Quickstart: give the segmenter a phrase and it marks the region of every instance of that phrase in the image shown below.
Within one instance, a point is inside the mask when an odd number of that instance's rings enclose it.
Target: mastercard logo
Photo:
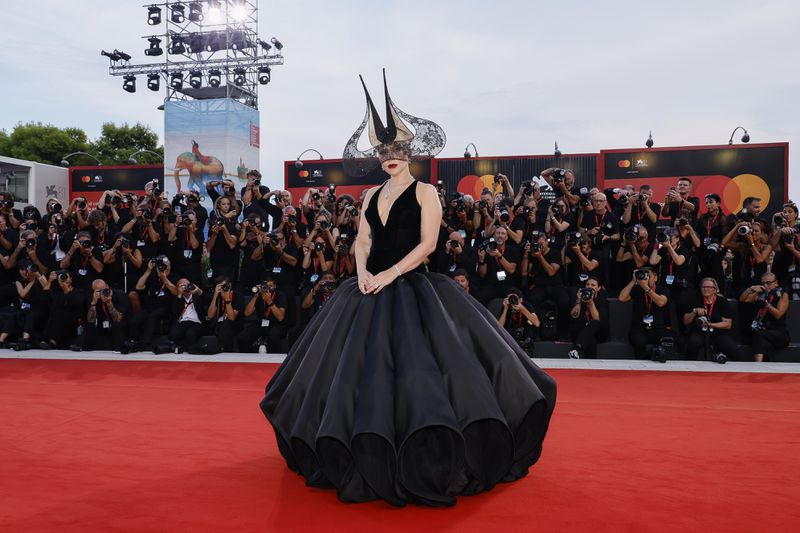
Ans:
[[[308,178],[309,176],[309,172],[306,170],[302,170],[298,172],[299,177],[304,178]]]
[[[631,161],[629,160],[620,160],[618,163],[618,167],[621,168],[629,168],[631,165]]]
[[[81,177],[81,181],[84,183],[89,183],[91,182],[91,178],[89,175],[85,175]]]

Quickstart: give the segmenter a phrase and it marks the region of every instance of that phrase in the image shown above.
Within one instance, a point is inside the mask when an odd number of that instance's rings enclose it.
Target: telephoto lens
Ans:
[[[511,294],[508,298],[508,303],[513,306],[519,304],[519,297],[515,294]]]

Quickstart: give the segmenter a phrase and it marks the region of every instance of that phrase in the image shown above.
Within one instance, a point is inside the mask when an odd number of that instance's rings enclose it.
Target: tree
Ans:
[[[131,155],[140,150],[150,150],[159,155],[143,152],[134,156],[139,164],[153,163],[161,163],[163,159],[163,146],[158,146],[158,135],[147,126],[140,123],[130,126],[126,123],[120,126],[110,123],[103,123],[101,136],[92,142],[90,152],[97,156],[104,165],[125,165],[130,164],[128,160]]]
[[[60,129],[52,125],[31,122],[24,124],[17,124],[5,142],[0,138],[0,154],[16,158],[51,164],[59,165],[64,155],[77,151],[86,151],[89,146],[85,132],[78,128],[68,128]],[[95,164],[93,160],[84,156],[75,156],[70,162],[84,164]]]
[[[9,137],[5,130],[0,130],[0,155],[8,155],[9,145]]]

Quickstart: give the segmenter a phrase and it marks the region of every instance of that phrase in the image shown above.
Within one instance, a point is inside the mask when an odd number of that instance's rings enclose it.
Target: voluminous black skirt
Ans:
[[[335,488],[341,502],[361,502],[381,498],[396,506],[412,503],[439,506],[454,505],[457,496],[489,490],[497,483],[521,478],[538,459],[556,400],[556,382],[533,362],[486,309],[444,274],[414,272],[403,275],[377,295],[362,295],[354,278],[347,279],[311,321],[269,383],[260,407],[275,430],[278,446],[290,469],[301,474],[309,486]]]

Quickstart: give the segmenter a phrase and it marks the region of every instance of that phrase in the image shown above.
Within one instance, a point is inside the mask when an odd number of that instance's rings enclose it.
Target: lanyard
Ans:
[[[504,253],[505,251],[505,244],[503,244],[502,248],[498,247],[498,249],[500,256],[495,258],[498,268],[502,268],[502,266],[500,264],[500,259]]]
[[[516,311],[512,312],[512,319],[517,326],[521,325],[523,316],[521,312],[517,312]]]
[[[81,259],[82,265],[82,269],[85,270],[90,259],[90,257],[83,257],[83,256],[79,259]]]
[[[711,228],[712,224],[715,225],[719,216],[719,212],[717,212],[712,221],[710,215],[707,215],[707,237],[711,237]]]
[[[189,228],[184,228],[186,244],[186,249],[190,251],[191,247],[190,241],[191,237]]]
[[[585,318],[587,321],[591,320],[591,316],[588,304],[584,304],[584,310]]]
[[[767,307],[766,305],[758,311],[756,319],[759,323],[762,321],[767,311]],[[775,294],[770,294],[767,299],[767,305],[771,305],[775,297]]]
[[[105,232],[103,232],[98,234],[98,243],[101,245],[105,244],[106,236]]]
[[[650,298],[645,292],[644,296],[646,311],[645,315],[647,316],[651,315],[652,302],[652,298]]]
[[[270,305],[265,307],[264,314],[264,319],[268,319],[270,317],[271,311],[271,306],[273,304],[270,304]]]
[[[110,318],[106,306],[104,302],[101,302],[101,307],[104,314],[106,318],[106,321],[110,321],[109,318]]]
[[[601,227],[602,224],[608,212],[604,212],[602,216],[603,217],[598,216],[596,213],[594,214],[596,222],[596,227]]]
[[[191,299],[187,301],[185,299],[185,303],[182,311],[180,315],[180,317],[183,317],[188,308],[193,304],[193,298],[189,298]]]
[[[713,309],[715,305],[717,296],[715,295],[713,300],[710,305],[710,307],[707,305],[705,301],[703,302],[704,308],[706,311],[706,316],[710,321],[711,314],[713,313]]]

